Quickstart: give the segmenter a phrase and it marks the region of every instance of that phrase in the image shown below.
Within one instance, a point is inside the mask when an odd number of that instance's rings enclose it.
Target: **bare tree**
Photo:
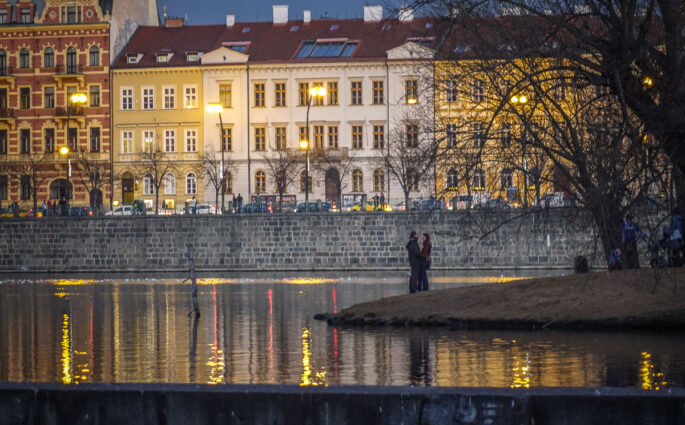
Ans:
[[[333,183],[338,195],[336,201],[338,208],[342,207],[341,199],[343,190],[346,188],[348,179],[352,171],[354,163],[357,159],[357,155],[352,151],[345,148],[339,149],[326,149],[322,148],[313,150],[312,157],[312,168],[321,176],[328,181],[329,178]],[[337,172],[330,172],[334,170]]]
[[[159,215],[159,193],[160,189],[164,183],[168,173],[175,173],[178,169],[176,162],[171,160],[168,154],[160,152],[155,148],[146,150],[144,149],[138,153],[138,171],[142,177],[149,176],[152,185],[154,190],[155,198],[155,215]]]
[[[205,147],[204,155],[202,157],[202,167],[205,178],[211,185],[214,190],[216,203],[220,204],[219,197],[219,193],[226,194],[228,187],[228,178],[232,176],[235,169],[235,164],[228,153],[224,152],[223,171],[223,180],[222,177],[222,163],[221,158],[212,144]],[[217,208],[216,213],[223,211],[224,205],[221,205],[221,209]]]
[[[80,172],[76,174],[78,181],[86,188],[89,195],[90,205],[98,215],[102,210],[102,190],[109,180],[109,165],[108,161],[101,160],[98,153],[78,152],[77,162]]]
[[[32,153],[28,154],[21,154],[18,160],[9,162],[8,167],[10,173],[18,180],[22,183],[22,191],[24,190],[23,179],[28,182],[27,188],[31,199],[33,200],[33,205],[34,217],[37,217],[38,199],[38,188],[42,186],[48,179],[47,167],[47,162],[45,154],[41,153]],[[67,197],[69,188],[66,187]]]
[[[271,184],[274,184],[276,191],[279,195],[279,212],[282,212],[283,195],[288,192],[288,187],[297,180],[302,164],[302,155],[286,148],[278,147],[274,144],[269,152],[261,154],[269,170],[268,176]]]

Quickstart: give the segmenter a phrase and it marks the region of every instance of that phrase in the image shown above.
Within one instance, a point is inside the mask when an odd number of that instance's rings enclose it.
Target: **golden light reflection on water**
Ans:
[[[642,358],[640,370],[640,376],[641,388],[645,390],[653,390],[657,391],[667,386],[668,384],[664,377],[663,372],[655,371],[655,367],[652,361],[652,355],[646,351],[641,353]]]
[[[224,354],[225,353],[214,344],[210,344],[210,358],[206,365],[210,367],[210,373],[209,377],[208,384],[219,384],[224,383],[225,358]]]
[[[310,345],[311,343],[310,330],[304,327],[301,335],[302,341],[302,366],[303,368],[300,386],[317,386],[322,385],[327,386],[326,379],[326,374],[325,369],[317,373],[312,377],[312,369],[311,358],[312,354]]]
[[[92,279],[50,279],[45,281],[49,284],[52,284],[58,286],[73,286],[88,285],[97,283],[97,281]]]
[[[440,276],[432,277],[429,279],[431,283],[458,284],[473,284],[496,283],[508,283],[523,280],[530,279],[530,277],[493,276]]]
[[[512,377],[513,377],[512,381],[511,388],[530,388],[531,383],[530,368],[530,360],[527,351],[524,357],[518,354],[514,354],[513,358]]]
[[[327,278],[315,277],[302,277],[304,278],[285,279],[281,282],[288,284],[302,285],[321,284],[327,284],[336,283],[340,281],[340,279]]]
[[[73,379],[72,372],[71,340],[70,327],[70,318],[68,314],[63,314],[61,347],[62,347],[61,359],[62,363],[62,377],[61,379],[64,384],[71,384]]]

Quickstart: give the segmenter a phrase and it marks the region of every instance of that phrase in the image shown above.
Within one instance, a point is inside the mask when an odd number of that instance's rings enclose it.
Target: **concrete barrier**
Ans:
[[[425,387],[345,387],[305,388],[294,386],[229,386],[130,384],[88,384],[76,386],[45,384],[0,383],[0,425],[72,425],[91,424],[106,425],[137,424],[182,425],[248,424],[255,425],[384,425],[476,424],[481,425],[633,425],[681,425],[685,423],[685,389],[666,389],[655,393],[634,389],[586,388],[489,389]]]

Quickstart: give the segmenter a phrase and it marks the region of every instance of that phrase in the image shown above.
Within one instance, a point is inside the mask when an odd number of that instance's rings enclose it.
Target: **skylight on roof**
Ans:
[[[294,26],[291,26],[290,31],[293,32],[297,31],[299,28],[300,27],[296,25],[292,25]]]
[[[332,26],[331,24],[330,31],[334,31],[338,30],[339,26],[338,24],[333,24]]]
[[[305,41],[295,56],[297,58],[313,58],[336,57],[350,57],[359,43],[356,41]]]
[[[227,47],[235,51],[243,53],[246,50],[247,46],[248,45],[232,45]]]
[[[470,52],[471,50],[471,46],[467,45],[459,45],[454,48],[454,53],[460,54],[461,53]]]
[[[425,24],[425,28],[428,29],[432,28],[433,27],[433,23],[429,22],[428,22]]]
[[[383,30],[387,30],[391,28],[391,25],[389,24],[387,24],[383,26]]]
[[[251,28],[249,27],[245,27],[242,29],[242,33],[247,33],[249,32]]]

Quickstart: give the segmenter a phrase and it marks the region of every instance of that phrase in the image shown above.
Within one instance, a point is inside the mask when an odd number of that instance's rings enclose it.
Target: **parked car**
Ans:
[[[194,213],[193,211],[193,207],[191,206],[188,207],[188,214],[192,215],[193,214],[201,214],[205,215],[210,214],[215,214],[216,208],[215,206],[207,204],[199,204],[196,208]],[[161,214],[161,209],[160,212]]]
[[[489,195],[481,193],[474,193],[470,195],[457,195],[450,199],[450,204],[453,210],[460,209],[475,208],[476,205],[485,204],[489,199]]]
[[[133,211],[134,211],[133,207],[130,205],[125,205],[116,208],[112,211],[107,212],[106,215],[133,215]]]
[[[511,209],[511,204],[507,201],[500,198],[490,199],[487,202],[474,205],[473,208],[488,209]]]
[[[260,203],[254,202],[252,203],[248,203],[243,205],[241,209],[241,213],[272,213],[272,207],[265,203]]]
[[[562,192],[555,192],[553,193],[549,193],[545,194],[541,197],[540,201],[535,203],[536,207],[546,208],[553,207],[561,207],[565,206],[565,200]]]
[[[425,200],[418,201],[418,204],[416,204],[417,209],[426,211],[430,211],[441,210],[445,209],[445,205],[443,201],[431,199]]]
[[[309,202],[309,206],[308,211],[311,212],[327,212],[331,210],[332,204],[329,202],[312,201],[314,202]],[[306,203],[301,203],[296,206],[295,212],[305,212],[307,208],[306,207]]]

